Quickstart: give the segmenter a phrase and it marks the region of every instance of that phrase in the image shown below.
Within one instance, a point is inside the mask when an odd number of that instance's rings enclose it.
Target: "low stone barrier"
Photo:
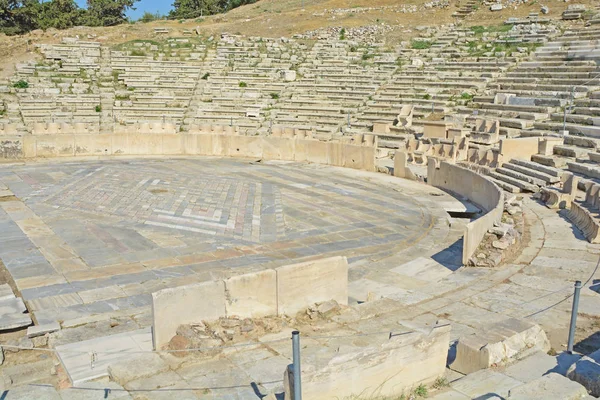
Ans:
[[[215,133],[148,134],[128,133],[117,133],[113,134],[93,134],[27,135],[22,138],[23,144],[23,158],[32,158],[139,155],[199,155],[229,157],[245,157],[272,160],[302,161],[371,171],[375,171],[376,147],[366,141],[359,143],[327,142],[311,139],[265,136],[246,136]]]
[[[536,324],[520,319],[508,318],[491,325],[474,335],[463,336],[458,341],[456,348],[456,357],[450,366],[451,369],[467,374],[496,365],[501,364],[518,355],[522,356],[526,353],[532,353],[538,351],[547,352],[550,348],[550,343],[543,329]]]
[[[481,241],[489,229],[493,227],[495,222],[500,222],[503,213],[504,195],[500,188],[483,176],[466,168],[445,162],[439,164],[437,160],[430,158],[428,164],[428,184],[455,193],[470,200],[485,211],[485,215],[466,225],[463,243],[463,254],[462,261],[465,266],[475,252]]]
[[[345,257],[338,256],[280,267],[274,270],[266,270],[234,277],[221,281],[209,281],[203,283],[165,289],[152,294],[153,324],[153,343],[155,349],[160,349],[166,345],[176,333],[177,328],[181,325],[197,322],[217,320],[221,317],[236,316],[247,318],[275,315],[294,315],[299,311],[313,304],[334,299],[341,305],[348,305],[348,265]]]
[[[177,134],[177,126],[172,123],[138,123],[140,124],[126,125],[115,125],[114,129],[114,133],[117,134],[135,133],[140,134]]]
[[[591,213],[588,209],[574,201],[573,201],[569,210],[566,214],[567,218],[579,228],[590,243],[600,243],[600,223]]]
[[[365,398],[385,397],[396,398],[409,392],[420,384],[429,384],[444,375],[451,329],[449,325],[439,325],[424,331],[416,331],[388,338],[383,341],[372,341],[366,346],[349,342],[328,357],[325,353],[303,360],[302,369],[302,386],[303,398],[314,400],[323,400],[353,398],[359,394]],[[289,392],[292,385],[293,374],[285,374],[284,386],[287,390],[285,398],[293,398]]]

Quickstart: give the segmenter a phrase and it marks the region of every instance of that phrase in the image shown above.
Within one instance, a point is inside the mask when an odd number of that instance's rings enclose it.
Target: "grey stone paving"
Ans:
[[[444,236],[448,232],[438,227],[445,224],[443,207],[435,205],[441,199],[446,207],[454,201],[451,197],[428,196],[434,189],[423,185],[395,180],[393,184],[386,176],[313,165],[293,163],[251,164],[245,160],[205,159],[137,160],[55,163],[0,167],[0,183],[6,185],[19,199],[0,203],[0,258],[13,277],[24,299],[40,325],[63,320],[63,327],[91,321],[94,315],[149,310],[150,293],[165,287],[182,285],[326,256],[347,255],[352,267],[394,255],[420,241],[428,231]]]

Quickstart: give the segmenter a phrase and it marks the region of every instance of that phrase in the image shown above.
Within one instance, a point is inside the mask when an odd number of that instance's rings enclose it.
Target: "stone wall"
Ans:
[[[470,200],[481,208],[486,214],[466,225],[463,243],[463,264],[467,264],[469,260],[476,250],[484,236],[494,223],[500,221],[503,213],[504,196],[500,188],[483,176],[466,168],[445,162],[438,163],[436,159],[429,159],[428,168],[428,184],[455,193]]]
[[[319,357],[311,357],[307,360],[303,360],[302,386],[303,398],[318,400],[353,398],[358,394],[365,398],[376,398],[389,396],[395,398],[408,393],[420,384],[431,384],[439,377],[444,375],[451,329],[449,325],[441,325],[427,331],[417,331],[388,338],[382,341],[372,341],[366,346],[347,344],[329,357],[324,354]],[[288,392],[284,398],[288,399]],[[286,387],[293,386],[288,383]]]
[[[167,289],[153,293],[153,341],[155,349],[162,349],[171,339],[180,325],[203,321],[209,321],[228,316],[251,317],[261,317],[269,315],[293,315],[302,309],[319,302],[334,300],[343,305],[348,305],[348,266],[346,258],[338,256],[280,267],[274,270],[266,270],[230,278],[223,281],[213,281]]]
[[[358,144],[335,141],[327,142],[296,137],[249,136],[215,133],[197,133],[166,134],[160,133],[147,134],[141,133],[115,133],[113,134],[51,134],[23,136],[23,158],[30,158],[109,156],[162,155],[200,155],[230,157],[246,157],[270,160],[304,161],[371,171],[375,171],[376,147],[365,143]]]

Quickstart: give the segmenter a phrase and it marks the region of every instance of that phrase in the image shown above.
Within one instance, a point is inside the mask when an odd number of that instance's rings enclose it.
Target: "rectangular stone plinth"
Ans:
[[[281,267],[277,269],[277,305],[278,315],[294,315],[299,311],[315,303],[332,300],[344,305],[348,305],[348,266],[346,257],[334,257]]]
[[[225,306],[225,290],[223,281],[211,281],[197,284],[161,290],[152,294],[153,332],[154,348],[158,350],[167,344],[176,333],[177,328],[181,325],[197,322],[215,320],[226,315]]]

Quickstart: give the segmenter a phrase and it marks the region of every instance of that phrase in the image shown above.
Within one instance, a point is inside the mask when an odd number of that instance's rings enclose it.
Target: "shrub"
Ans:
[[[421,384],[416,388],[414,389],[413,394],[418,397],[427,397],[428,393],[428,390],[426,386],[422,384]]]
[[[21,89],[25,89],[29,87],[29,85],[27,81],[23,80],[20,80],[13,84],[13,87]]]
[[[465,92],[461,94],[461,99],[465,100],[469,100],[469,101],[473,99],[475,95]]]
[[[430,94],[426,94],[422,97],[424,98],[422,99],[429,100],[431,99],[431,95]]]
[[[206,73],[200,78],[203,80],[207,80],[209,78],[210,74],[211,73],[206,72],[208,73]]]
[[[246,88],[248,86],[246,82],[240,81],[239,83],[239,87],[242,88]]]
[[[429,41],[425,40],[412,40],[411,43],[411,48],[414,49],[429,49],[432,45],[433,44]]]
[[[131,50],[131,56],[146,56],[146,53],[144,51],[135,49],[133,50]]]
[[[102,111],[102,106],[100,105],[96,105],[95,107],[95,111],[99,113],[100,112]]]
[[[275,100],[279,99],[280,97],[281,96],[277,93],[270,93],[271,98]]]
[[[345,28],[342,28],[340,32],[340,40],[345,40],[346,38],[346,32]]]

